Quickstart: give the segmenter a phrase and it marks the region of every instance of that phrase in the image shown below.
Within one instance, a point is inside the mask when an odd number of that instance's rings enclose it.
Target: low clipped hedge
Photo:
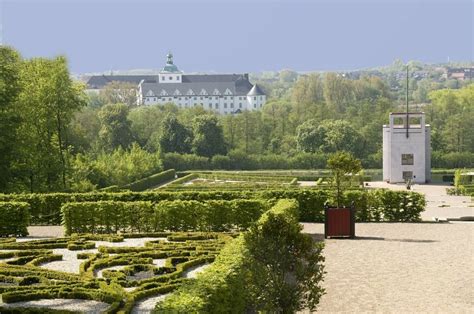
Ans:
[[[0,202],[0,237],[17,236],[24,236],[28,235],[27,227],[29,224],[29,211],[30,205],[25,202]]]
[[[131,183],[120,188],[127,189],[133,191],[143,191],[157,186],[166,182],[174,179],[176,175],[176,171],[174,169],[170,169],[150,176]]]
[[[62,206],[62,222],[67,235],[75,233],[102,233],[135,232],[183,231],[227,231],[235,229],[245,229],[263,213],[269,207],[264,200],[233,200],[229,201],[217,200],[202,202],[192,200],[176,201],[162,201],[154,204],[149,201],[129,202],[106,201],[90,202],[67,203]]]

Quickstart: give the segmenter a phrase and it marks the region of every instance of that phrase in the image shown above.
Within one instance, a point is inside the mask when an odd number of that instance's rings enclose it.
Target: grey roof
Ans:
[[[179,95],[188,95],[188,91],[192,90],[194,95],[200,95],[202,90],[205,90],[205,95],[213,95],[216,88],[220,95],[225,95],[227,88],[234,95],[247,95],[252,88],[252,84],[248,80],[246,75],[230,74],[232,75],[182,75],[182,83],[168,83],[146,82],[142,83],[142,92],[145,96],[151,90],[155,96],[160,96],[163,90],[165,91],[168,96],[174,95],[177,89],[179,91]]]
[[[266,95],[265,94],[256,83],[248,93],[249,96]]]
[[[132,83],[137,85],[143,80],[151,82],[156,81],[156,75],[98,75],[90,77],[88,81],[87,80],[87,85],[88,89],[101,89],[105,87],[109,83],[114,81]]]

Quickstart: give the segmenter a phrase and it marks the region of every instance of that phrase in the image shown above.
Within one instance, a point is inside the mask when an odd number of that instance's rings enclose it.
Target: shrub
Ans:
[[[153,207],[151,202],[125,202],[103,201],[97,202],[66,203],[61,207],[62,215],[62,223],[65,229],[65,233],[69,235],[73,233],[116,233],[120,231],[126,232],[129,231],[151,231],[148,219],[153,216]]]
[[[176,174],[175,169],[171,169],[164,171],[139,180],[123,186],[122,189],[127,189],[133,191],[143,191],[153,187],[155,187],[166,182],[174,179]]]
[[[302,227],[298,221],[298,203],[293,200],[280,200],[273,208],[262,215],[257,224],[253,225],[244,236],[245,241],[250,257],[245,261],[250,271],[251,283],[248,287],[253,308],[258,312],[281,313],[292,313],[307,308],[314,311],[324,291],[321,285],[323,277],[323,268],[322,243],[315,244],[309,235],[301,233]]]
[[[30,205],[25,202],[0,202],[0,237],[11,236],[24,236],[28,235],[27,227],[29,224],[29,211]]]
[[[323,291],[320,285],[323,273],[321,250],[321,246],[315,247],[310,236],[300,233],[301,227],[298,222],[298,203],[293,200],[281,200],[273,208],[266,212],[250,230],[225,246],[212,265],[197,276],[196,280],[190,281],[184,284],[174,293],[156,306],[155,313],[185,313],[191,309],[197,313],[234,313],[255,312],[259,310],[267,310],[271,312],[291,312],[306,306],[311,309],[315,308]],[[289,275],[296,280],[288,282],[284,279]],[[280,289],[282,283],[286,290]]]
[[[122,202],[110,201],[67,203],[62,206],[63,225],[67,235],[74,233],[103,233],[130,232],[154,232],[167,230],[174,231],[221,231],[235,229],[245,229],[267,209],[266,202],[259,200],[234,200],[228,201],[220,200],[205,202],[200,202],[192,200],[178,200],[174,201],[161,201],[154,205],[150,202]]]

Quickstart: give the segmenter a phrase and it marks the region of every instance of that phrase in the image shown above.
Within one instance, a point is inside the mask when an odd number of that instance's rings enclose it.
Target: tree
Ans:
[[[15,108],[15,103],[19,94],[21,89],[20,78],[21,59],[17,52],[8,47],[0,46],[0,137],[0,174],[0,191],[4,191],[11,179],[12,164],[15,158],[15,148],[17,144],[17,135],[16,133],[21,121],[19,113]]]
[[[359,154],[362,143],[360,134],[351,126],[349,122],[342,120],[327,120],[318,125],[317,120],[309,120],[298,127],[296,138],[298,151],[300,151],[313,153],[318,151],[327,153],[331,153],[343,150],[352,152],[355,154]]]
[[[212,115],[201,115],[194,118],[193,123],[193,134],[194,138],[193,140],[192,151],[196,154],[200,156],[211,157],[215,155],[226,155],[226,145],[224,140],[222,127],[218,123],[218,121],[216,117]]]
[[[347,176],[354,176],[359,173],[362,169],[361,162],[357,159],[351,154],[343,151],[340,151],[335,153],[330,156],[327,163],[327,167],[331,170],[332,174],[332,184],[335,189],[335,195],[337,207],[341,206],[343,197],[343,193],[346,188],[351,185],[352,180]]]
[[[29,178],[31,191],[35,187],[42,189],[41,185],[45,184],[48,190],[52,190],[66,187],[68,139],[66,137],[70,123],[75,113],[86,104],[85,97],[83,90],[84,86],[73,82],[70,77],[65,57],[58,57],[54,59],[35,58],[24,62],[21,73],[21,82],[23,89],[19,96],[19,105],[23,118],[22,126],[19,131],[21,138],[20,142],[21,150],[18,155],[18,168]]]
[[[300,125],[297,129],[297,133],[296,138],[298,151],[313,153],[319,151],[324,144],[325,139],[326,135],[326,130],[324,127],[320,127],[316,120],[312,119],[307,121]]]
[[[99,137],[105,149],[110,151],[119,147],[126,149],[129,147],[132,142],[132,136],[130,126],[130,122],[127,117],[129,112],[128,106],[124,104],[107,104],[101,108],[98,114],[101,124],[101,128],[99,132]]]
[[[117,103],[125,104],[130,107],[136,106],[137,102],[137,85],[127,82],[114,81],[106,84],[104,88],[100,90],[99,94],[99,98],[102,103],[109,104],[119,104]]]
[[[161,134],[159,141],[160,149],[162,153],[176,152],[177,153],[186,154],[191,152],[192,132],[188,130],[185,126],[180,123],[176,117],[172,116],[167,116],[164,121],[162,125]]]

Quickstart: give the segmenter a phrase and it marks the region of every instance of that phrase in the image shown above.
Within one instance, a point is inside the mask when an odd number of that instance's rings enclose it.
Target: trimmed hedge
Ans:
[[[40,194],[16,194],[0,195],[0,201],[18,201],[30,203],[31,223],[36,224],[48,224],[57,225],[61,223],[61,206],[66,203],[73,202],[87,202],[108,201],[129,202],[144,201],[155,203],[166,200],[193,200],[201,202],[212,200],[261,199],[267,199],[275,201],[279,199],[288,198],[295,199],[299,201],[300,220],[308,222],[324,222],[324,206],[330,198],[330,190],[315,189],[301,189],[274,189],[255,191],[208,191],[204,192],[194,191],[170,192],[164,191],[142,192],[107,193],[62,193]],[[382,215],[376,214],[386,208],[390,208],[390,211],[398,207],[398,211],[403,210],[405,214],[396,214],[401,218],[393,221],[414,221],[418,221],[417,213],[421,212],[425,204],[424,197],[417,193],[409,191],[396,191],[382,190],[378,193],[373,190],[352,190],[345,193],[351,197],[347,198],[345,204],[349,206],[352,201],[356,201],[356,209],[362,213],[357,213],[357,221],[386,221],[391,217],[396,217],[389,213]],[[408,205],[409,201],[402,204],[397,203],[391,204],[391,200],[396,201],[394,196],[383,197],[382,203],[374,200],[374,196],[392,195],[397,193],[402,199],[413,198],[415,203]],[[357,204],[358,200],[368,198],[368,201]],[[415,210],[415,216],[408,212]],[[403,206],[409,206],[405,210]],[[407,217],[413,217],[408,220]]]
[[[170,169],[165,171],[164,171],[136,181],[121,187],[123,189],[127,189],[133,191],[142,191],[146,190],[150,188],[156,187],[166,182],[174,179],[176,175],[175,169]]]
[[[67,235],[75,233],[102,233],[135,232],[182,231],[226,231],[236,229],[245,229],[263,213],[268,208],[267,203],[261,200],[239,200],[225,201],[221,200],[202,202],[192,200],[188,201],[164,201],[153,204],[149,201],[133,202],[100,201],[96,202],[65,203],[62,207],[63,226]]]
[[[29,211],[30,205],[25,202],[0,202],[0,237],[17,236],[24,236],[28,235],[27,227],[29,224]]]

